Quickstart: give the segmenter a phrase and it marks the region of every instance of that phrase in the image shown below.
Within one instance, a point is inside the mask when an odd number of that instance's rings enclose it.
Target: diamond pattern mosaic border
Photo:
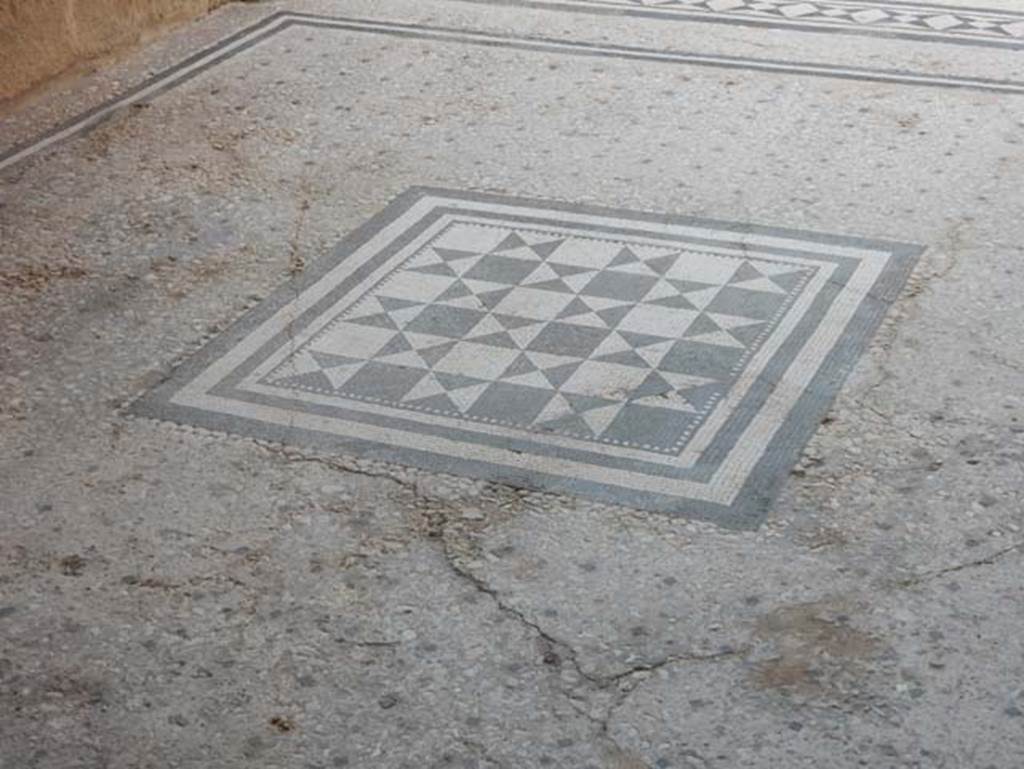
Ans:
[[[904,244],[418,187],[404,194],[306,273],[297,286],[285,286],[134,406],[139,414],[524,486],[558,491],[740,526],[760,522],[801,448],[922,249]]]
[[[797,28],[810,25],[841,31],[872,31],[898,34],[905,33],[950,41],[1004,42],[1024,46],[1024,14],[1010,11],[988,10],[926,4],[869,0],[583,0],[583,4],[618,7],[649,9],[721,20],[733,19],[754,22],[776,22]]]

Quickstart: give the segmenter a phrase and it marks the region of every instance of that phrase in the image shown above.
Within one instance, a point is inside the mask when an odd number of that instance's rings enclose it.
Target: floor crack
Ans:
[[[491,756],[486,747],[482,744],[464,737],[460,737],[459,742],[468,750],[476,754],[482,762],[497,769],[504,769],[504,765],[498,760]]]
[[[266,451],[281,457],[288,462],[318,464],[335,471],[340,471],[362,476],[389,480],[418,496],[422,496],[416,489],[415,483],[399,477],[393,472],[385,469],[377,470],[361,466],[353,462],[347,462],[339,458],[326,457],[307,453],[279,444],[255,440],[255,444]]]
[[[488,596],[501,611],[522,625],[529,628],[553,650],[560,650],[564,658],[590,690],[589,697],[581,697],[570,687],[563,688],[562,693],[575,711],[594,725],[597,738],[616,759],[616,765],[626,769],[650,769],[649,765],[619,743],[610,732],[616,713],[651,673],[673,665],[697,662],[713,662],[747,655],[750,650],[746,646],[738,649],[729,648],[710,654],[675,654],[654,662],[636,664],[621,672],[610,675],[601,675],[587,671],[580,662],[578,652],[571,644],[554,636],[528,617],[520,610],[503,601],[498,591],[462,565],[450,551],[446,534],[448,521],[446,517],[440,524],[442,553],[447,564],[456,575],[470,584],[478,591]],[[596,716],[588,706],[590,697],[609,693],[611,697],[600,716]]]
[[[452,545],[454,523],[459,520],[458,512],[451,503],[425,496],[414,481],[396,477],[395,471],[370,469],[338,458],[309,454],[281,445],[257,441],[258,445],[290,462],[316,463],[333,470],[390,480],[418,499],[430,499],[431,507],[425,514],[427,519],[426,534],[432,540],[438,542],[443,561],[456,576],[490,599],[501,612],[532,632],[547,648],[543,661],[553,665],[566,662],[573,670],[586,691],[581,693],[574,685],[563,683],[561,693],[576,712],[594,725],[596,737],[615,758],[616,765],[625,769],[651,769],[637,755],[620,745],[610,732],[616,713],[650,674],[677,664],[712,662],[743,657],[749,654],[749,647],[727,648],[708,654],[683,653],[670,655],[653,662],[636,663],[619,672],[605,675],[589,671],[581,663],[576,649],[568,642],[553,635],[519,609],[505,602],[498,591],[462,564]],[[600,706],[601,715],[595,715],[590,699],[607,696],[607,703]],[[339,638],[342,642],[360,646],[391,646],[390,642],[354,642]],[[465,741],[466,747],[480,747]]]
[[[555,637],[546,631],[537,623],[529,618],[520,610],[502,601],[497,591],[459,563],[449,550],[446,538],[442,532],[442,549],[445,560],[451,570],[459,577],[473,586],[476,590],[489,596],[499,609],[519,623],[529,628],[553,650],[562,650],[562,658],[569,663],[580,678],[596,686],[602,687],[606,685],[603,679],[585,671],[579,662],[577,652],[570,644]],[[446,527],[447,521],[442,523],[442,528]]]
[[[399,646],[402,642],[395,640],[357,640],[351,639],[341,636],[336,636],[335,641],[340,644],[362,648],[391,648]]]
[[[743,647],[736,649],[729,647],[716,652],[708,654],[681,654],[671,655],[653,663],[643,663],[635,665],[623,672],[606,678],[610,682],[619,682],[639,674],[648,674],[676,664],[695,662],[711,662],[744,656],[749,653],[749,648]]]
[[[915,575],[899,580],[896,584],[900,587],[912,587],[946,575],[982,566],[993,565],[1007,555],[1024,547],[1024,540],[996,551],[984,557],[947,567]]]

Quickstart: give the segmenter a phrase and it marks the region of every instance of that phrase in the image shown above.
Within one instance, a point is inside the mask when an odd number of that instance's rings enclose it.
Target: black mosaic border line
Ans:
[[[79,136],[132,106],[184,83],[280,32],[295,26],[355,32],[556,54],[610,58],[658,63],[832,78],[856,81],[967,90],[1007,95],[1024,95],[1024,82],[975,77],[943,76],[896,69],[875,69],[762,58],[693,53],[689,52],[526,36],[516,36],[447,27],[409,24],[286,12],[277,12],[170,67],[130,89],[123,94],[65,121],[35,137],[0,153],[0,172],[64,140]],[[241,45],[225,50],[247,36],[253,36]],[[210,59],[200,66],[193,65],[206,58]],[[533,0],[501,0],[507,3]],[[60,141],[52,138],[67,133]]]

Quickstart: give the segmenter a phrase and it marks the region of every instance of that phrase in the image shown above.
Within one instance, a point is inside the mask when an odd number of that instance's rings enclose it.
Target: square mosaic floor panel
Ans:
[[[913,245],[417,187],[404,194],[310,269],[299,286],[289,285],[254,310],[134,406],[144,415],[475,477],[744,526],[761,521],[793,463],[922,250]]]

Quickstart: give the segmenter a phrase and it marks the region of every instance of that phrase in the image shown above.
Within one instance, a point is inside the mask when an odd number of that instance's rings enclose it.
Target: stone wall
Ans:
[[[138,42],[144,34],[165,25],[198,16],[228,0],[0,0],[0,102],[6,101],[86,60]]]

